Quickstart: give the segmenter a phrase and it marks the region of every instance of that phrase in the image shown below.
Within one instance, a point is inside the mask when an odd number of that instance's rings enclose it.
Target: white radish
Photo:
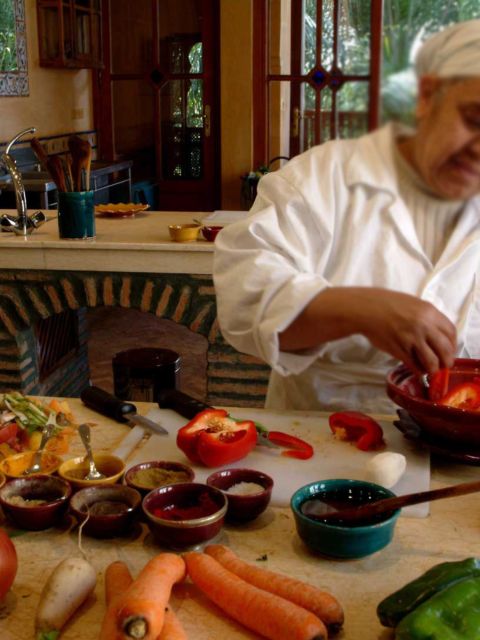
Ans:
[[[366,479],[370,481],[378,484],[386,488],[390,488],[394,486],[405,472],[406,468],[406,459],[404,455],[393,452],[382,452],[372,457],[367,463],[365,469]]]
[[[49,577],[42,591],[36,613],[35,628],[35,634],[36,640],[56,640],[62,628],[67,621],[94,590],[97,579],[96,571],[88,561],[79,556],[66,558],[58,564]]]

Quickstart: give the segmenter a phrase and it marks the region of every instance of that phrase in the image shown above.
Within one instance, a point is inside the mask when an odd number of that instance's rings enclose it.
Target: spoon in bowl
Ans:
[[[378,515],[394,511],[403,507],[430,501],[463,495],[480,491],[480,481],[475,481],[427,491],[420,492],[382,499],[374,502],[354,507],[344,509],[328,511],[319,515],[304,513],[306,515],[327,523],[332,520],[332,524],[359,524],[363,521]]]
[[[41,472],[42,469],[41,462],[42,455],[48,441],[52,435],[56,426],[56,416],[55,412],[50,412],[47,422],[42,431],[41,441],[39,447],[35,453],[33,458],[32,465],[23,471],[23,475],[29,475]]]
[[[90,428],[87,423],[83,423],[79,425],[78,430],[79,434],[87,452],[86,459],[89,465],[89,471],[84,479],[89,480],[97,480],[107,477],[97,470],[95,464],[93,457],[93,454],[90,442]]]

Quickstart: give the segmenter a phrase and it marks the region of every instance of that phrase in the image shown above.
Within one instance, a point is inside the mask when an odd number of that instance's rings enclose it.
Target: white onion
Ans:
[[[406,469],[406,459],[404,455],[393,452],[383,452],[376,455],[369,460],[365,467],[365,474],[367,480],[388,488],[392,487],[397,483],[404,473]]]

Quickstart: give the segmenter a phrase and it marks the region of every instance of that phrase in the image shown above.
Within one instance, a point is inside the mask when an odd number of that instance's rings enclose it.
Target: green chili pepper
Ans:
[[[450,586],[437,593],[420,605],[400,622],[396,629],[395,640],[480,640],[480,577],[465,579]]]
[[[394,627],[408,614],[425,601],[441,590],[461,580],[471,577],[480,576],[480,559],[474,558],[468,558],[461,561],[443,563],[436,565],[415,580],[406,585],[380,602],[377,608],[377,615],[383,626]]]

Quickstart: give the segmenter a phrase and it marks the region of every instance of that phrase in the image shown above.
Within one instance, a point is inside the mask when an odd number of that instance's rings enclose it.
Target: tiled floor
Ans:
[[[117,353],[128,349],[145,347],[173,349],[181,356],[180,380],[179,389],[203,401],[206,396],[206,361],[207,339],[172,321],[160,319],[153,315],[132,309],[99,307],[88,310],[87,317],[90,337],[88,343],[91,383],[113,393],[112,357]]]

